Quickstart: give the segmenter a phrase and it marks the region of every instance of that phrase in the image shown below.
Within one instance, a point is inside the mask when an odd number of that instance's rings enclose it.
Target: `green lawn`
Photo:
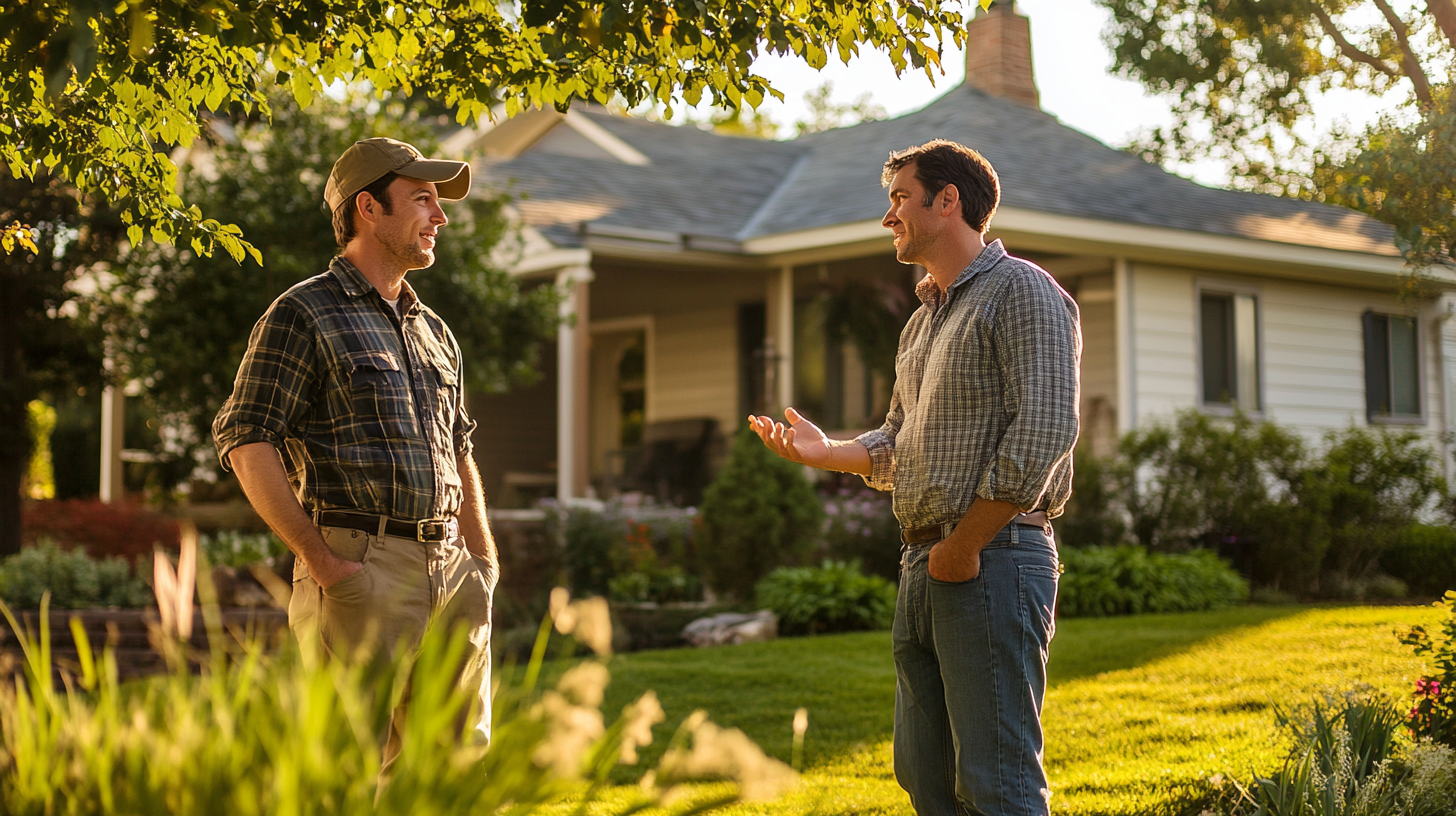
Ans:
[[[1393,637],[1397,628],[1436,621],[1441,613],[1431,607],[1248,607],[1217,612],[1061,621],[1051,650],[1051,683],[1046,704],[1047,760],[1057,814],[1145,814],[1165,799],[1168,785],[1212,773],[1268,770],[1279,758],[1271,706],[1302,703],[1324,692],[1342,692],[1362,682],[1404,698],[1421,666]],[[810,711],[803,784],[780,802],[734,807],[734,814],[911,814],[908,798],[893,780],[890,743],[894,678],[888,633],[867,633],[708,649],[637,653],[619,656],[611,662],[613,680],[604,709],[610,716],[646,689],[656,689],[672,725],[700,707],[720,724],[741,728],[773,756],[789,759],[792,713],[801,705]],[[626,790],[606,797],[606,803],[625,801]],[[671,730],[659,725],[660,738]]]

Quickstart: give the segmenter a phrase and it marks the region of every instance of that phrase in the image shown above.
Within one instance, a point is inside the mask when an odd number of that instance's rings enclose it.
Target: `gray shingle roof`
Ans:
[[[526,194],[521,206],[529,222],[539,224],[584,222],[596,227],[617,227],[729,239],[738,234],[806,148],[790,143],[721,136],[691,127],[676,127],[633,119],[588,108],[573,111],[573,115],[584,115],[649,158],[651,165],[631,165],[607,157],[593,158],[529,151],[509,161],[483,160],[476,165],[487,183],[497,187],[509,183],[518,194]],[[562,234],[557,228],[548,237]]]
[[[1168,173],[1064,125],[1048,114],[962,85],[921,110],[889,120],[870,122],[784,142],[725,137],[697,130],[635,120],[588,108],[580,112],[653,160],[649,167],[612,161],[528,152],[513,160],[481,163],[482,176],[496,184],[513,177],[516,190],[530,194],[528,220],[539,224],[583,222],[596,227],[620,227],[740,239],[878,219],[887,202],[878,178],[887,153],[939,137],[957,141],[983,152],[1001,176],[1003,206],[1092,219],[1395,256],[1392,229],[1366,216],[1343,208],[1269,196],[1209,188]],[[569,242],[571,230],[558,226],[547,233],[554,242]]]

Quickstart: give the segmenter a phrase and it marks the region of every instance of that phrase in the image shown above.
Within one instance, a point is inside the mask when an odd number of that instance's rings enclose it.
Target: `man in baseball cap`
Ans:
[[[470,167],[465,162],[425,158],[413,145],[378,136],[356,142],[335,162],[324,192],[340,251],[326,271],[291,288],[273,303],[254,328],[231,395],[214,421],[213,433],[224,469],[233,469],[255,509],[296,555],[289,625],[302,642],[343,659],[384,657],[398,645],[414,653],[427,629],[467,630],[469,648],[456,667],[455,687],[472,690],[472,704],[462,713],[461,736],[490,737],[490,600],[500,571],[469,438],[476,424],[465,411],[461,349],[441,317],[419,302],[405,275],[432,266],[438,231],[449,222],[439,201],[464,199],[470,188]],[[383,781],[402,748],[402,725],[411,693],[405,688],[384,737]]]

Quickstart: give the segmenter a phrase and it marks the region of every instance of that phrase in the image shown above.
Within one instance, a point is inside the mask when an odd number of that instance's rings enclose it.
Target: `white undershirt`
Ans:
[[[400,297],[392,300],[388,299],[384,299],[387,304],[396,312],[396,315],[402,318],[402,314],[399,305]]]

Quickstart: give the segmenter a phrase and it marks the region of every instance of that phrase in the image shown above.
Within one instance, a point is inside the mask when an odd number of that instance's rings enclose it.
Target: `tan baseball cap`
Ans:
[[[435,183],[439,199],[460,200],[468,195],[471,182],[470,166],[465,162],[449,160],[427,159],[411,144],[385,137],[375,137],[359,141],[348,148],[334,164],[326,185],[324,196],[331,213],[357,192],[391,172],[407,178]]]

